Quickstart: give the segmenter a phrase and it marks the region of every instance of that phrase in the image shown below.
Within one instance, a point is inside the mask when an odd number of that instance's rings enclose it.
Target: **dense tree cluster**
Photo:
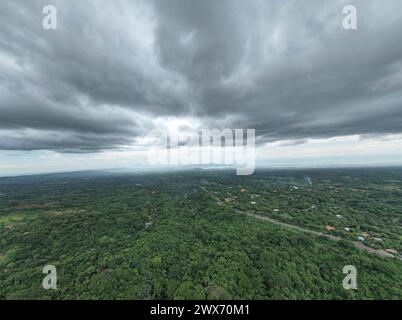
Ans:
[[[57,175],[0,179],[0,299],[269,299],[402,299],[402,262],[396,259],[384,258],[355,249],[348,241],[335,242],[260,221],[233,211],[230,205],[224,207],[200,187],[205,187],[221,199],[233,197],[231,205],[268,214],[278,214],[279,218],[319,229],[323,223],[338,224],[329,218],[341,208],[341,212],[364,230],[377,231],[390,239],[388,243],[397,247],[398,224],[401,218],[400,207],[400,191],[393,182],[377,181],[373,173],[366,173],[329,171],[308,173],[313,182],[313,187],[302,188],[304,172],[261,172],[249,178],[233,176],[232,172],[219,171],[210,173],[194,171],[165,174],[120,175],[96,174]],[[58,274],[58,290],[44,290],[42,286],[42,268],[49,263],[56,266]],[[341,272],[345,265],[355,265],[358,271],[358,290],[345,290],[341,284],[345,275]],[[316,205],[320,212],[311,217],[302,209]],[[251,194],[257,194],[254,205],[250,205]],[[294,216],[297,210],[305,212],[299,217]],[[344,188],[355,191],[345,199],[348,193]],[[387,218],[398,219],[391,223]],[[276,207],[279,211],[266,210]],[[382,207],[390,210],[383,213]],[[299,189],[289,187],[299,185]]]

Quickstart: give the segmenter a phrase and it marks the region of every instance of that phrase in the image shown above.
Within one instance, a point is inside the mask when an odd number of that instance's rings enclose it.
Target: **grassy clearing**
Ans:
[[[23,213],[14,213],[12,214],[0,215],[0,224],[7,224],[15,222],[19,222],[23,220],[25,216]]]

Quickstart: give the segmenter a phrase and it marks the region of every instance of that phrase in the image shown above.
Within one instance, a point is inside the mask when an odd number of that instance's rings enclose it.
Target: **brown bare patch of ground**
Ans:
[[[31,209],[50,209],[55,207],[56,205],[55,203],[49,202],[50,203],[36,204],[25,204],[14,206],[13,208],[18,210]]]
[[[52,216],[62,216],[64,213],[65,212],[59,211],[51,211],[48,213]]]
[[[48,214],[55,217],[60,216],[67,214],[71,214],[82,213],[86,212],[89,210],[79,209],[81,210],[74,209],[76,210],[68,209],[66,210],[53,210],[48,212]]]

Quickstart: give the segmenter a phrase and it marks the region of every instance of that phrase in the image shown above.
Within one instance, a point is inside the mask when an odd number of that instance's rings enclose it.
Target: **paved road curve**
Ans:
[[[271,218],[267,216],[262,216],[250,213],[251,212],[242,211],[238,209],[234,209],[223,202],[217,197],[210,192],[204,187],[200,187],[209,195],[215,199],[220,205],[229,207],[237,213],[249,216],[259,220],[266,221],[276,225],[279,225],[286,228],[296,230],[308,234],[315,235],[315,236],[327,238],[334,241],[338,241],[343,240],[351,242],[357,249],[367,251],[378,255],[383,257],[396,258],[402,260],[402,257],[398,257],[384,250],[380,249],[375,249],[365,245],[361,242],[357,241],[353,241],[347,240],[341,237],[331,235],[316,231],[311,230],[301,227],[281,222],[277,220]]]

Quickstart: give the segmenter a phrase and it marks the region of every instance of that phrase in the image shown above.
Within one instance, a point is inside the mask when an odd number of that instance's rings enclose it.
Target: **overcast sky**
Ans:
[[[315,0],[227,0],[143,0],[85,0],[79,1],[1,0],[0,9],[0,175],[24,173],[123,166],[143,164],[141,139],[152,129],[181,127],[202,128],[255,128],[259,147],[259,164],[293,165],[354,163],[375,164],[402,163],[402,2],[398,0],[367,1]],[[42,9],[48,3],[57,7],[57,30],[45,30],[42,26]],[[342,9],[348,3],[357,7],[358,30],[344,30]]]

